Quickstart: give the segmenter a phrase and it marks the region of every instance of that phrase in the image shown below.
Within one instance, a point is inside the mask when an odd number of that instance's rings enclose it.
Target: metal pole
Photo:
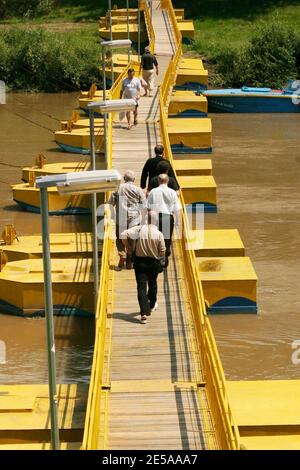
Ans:
[[[103,101],[106,101],[106,81],[105,62],[105,47],[102,46],[102,59],[103,77],[104,77],[103,84]],[[104,117],[104,149],[105,161],[107,164],[107,115],[105,112]]]
[[[113,40],[112,25],[112,4],[111,0],[109,0],[109,11],[110,29],[110,38],[111,42]],[[111,76],[112,86],[114,82],[114,72],[113,55],[113,50],[112,48],[110,52],[111,62]]]
[[[129,0],[126,0],[127,16],[127,32],[128,40],[130,40],[130,30],[129,13]],[[128,63],[130,63],[131,57],[131,52],[129,47],[128,52]]]
[[[140,61],[141,45],[141,22],[140,5],[140,0],[138,0],[138,56]]]
[[[93,247],[93,265],[94,287],[94,303],[95,311],[97,306],[99,283],[99,263],[98,248],[97,225],[97,197],[96,193],[91,195],[92,209],[92,225]],[[94,131],[94,112],[91,108],[89,111],[90,129],[90,145],[91,167],[92,171],[96,170],[95,142]]]
[[[56,365],[54,333],[53,308],[52,289],[51,264],[49,229],[48,210],[48,195],[47,188],[40,188],[41,211],[42,233],[43,255],[44,279],[44,290],[45,310],[48,358],[48,372],[49,394],[51,425],[51,442],[52,450],[59,450],[59,444],[58,409],[58,403],[56,391]]]

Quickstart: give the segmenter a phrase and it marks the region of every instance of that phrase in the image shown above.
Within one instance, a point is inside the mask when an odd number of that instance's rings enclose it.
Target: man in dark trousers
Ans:
[[[145,225],[141,225],[127,230],[122,233],[121,237],[125,246],[128,251],[133,251],[134,266],[138,293],[138,299],[140,307],[141,317],[141,323],[145,324],[153,311],[157,310],[157,278],[159,273],[162,272],[162,265],[160,260],[164,261],[165,251],[165,246],[163,234],[158,229],[158,214],[153,211],[148,211],[148,223]],[[133,244],[136,246],[132,249]]]
[[[163,161],[167,161],[164,158],[164,147],[161,145],[157,145],[154,150],[155,150],[155,157],[148,159],[145,164],[142,172],[140,185],[143,190],[147,187],[147,178],[149,184],[151,180],[154,177],[159,175],[157,168],[158,164]],[[168,176],[173,178],[176,179],[176,178],[173,170],[170,164],[170,168],[168,172]]]
[[[154,81],[155,73],[154,66],[156,70],[156,75],[160,74],[159,73],[159,69],[157,60],[155,56],[156,55],[151,54],[150,49],[149,47],[146,47],[144,53],[141,58],[141,62],[140,69],[139,73],[141,73],[141,69],[143,72],[142,77],[146,84],[145,89],[145,96],[147,96],[148,91],[149,93],[149,97],[151,97],[154,86]]]

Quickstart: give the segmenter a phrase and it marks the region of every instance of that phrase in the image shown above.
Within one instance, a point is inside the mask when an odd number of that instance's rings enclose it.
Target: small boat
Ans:
[[[290,80],[285,88],[281,90],[273,90],[270,88],[243,87],[239,89],[221,89],[209,90],[202,92],[208,99],[208,112],[237,113],[300,113],[300,81],[294,81]]]
[[[10,262],[1,267],[0,278],[0,311],[7,314],[23,316],[43,316],[45,311],[44,288],[44,272],[42,259],[27,259],[25,260]],[[52,283],[54,314],[59,315],[91,316],[94,314],[93,297],[93,286],[92,259],[51,259]]]

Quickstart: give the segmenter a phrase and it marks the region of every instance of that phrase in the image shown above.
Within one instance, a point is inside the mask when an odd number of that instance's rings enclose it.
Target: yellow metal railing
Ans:
[[[149,45],[151,53],[154,54],[155,50],[155,33],[151,20],[151,15],[149,6],[148,1],[145,1],[144,8],[145,21],[148,35],[149,41]]]
[[[213,418],[216,435],[220,448],[235,450],[240,449],[240,439],[238,429],[234,421],[228,398],[224,373],[210,321],[207,315],[202,285],[198,271],[194,250],[188,249],[190,237],[189,222],[182,193],[180,197],[183,210],[182,235],[179,240],[180,253],[184,268],[185,284],[187,288],[195,329],[198,353],[201,360],[202,371],[206,385],[207,395],[211,414]],[[178,28],[176,17],[171,0],[163,0],[162,5],[168,12],[172,22],[177,43],[177,51],[169,66],[160,90],[160,124],[161,136],[166,155],[173,167],[173,157],[167,129],[167,116],[166,107],[172,88],[176,82],[177,72],[182,53],[181,40],[181,34]]]

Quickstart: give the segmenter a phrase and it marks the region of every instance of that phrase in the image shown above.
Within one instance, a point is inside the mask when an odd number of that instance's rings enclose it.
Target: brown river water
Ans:
[[[300,291],[298,287],[300,267],[300,190],[300,115],[211,115],[213,122],[214,151],[213,156],[214,175],[218,185],[218,197],[219,213],[205,216],[206,228],[238,228],[246,248],[246,254],[250,256],[258,275],[258,315],[240,315],[214,316],[211,319],[227,379],[279,379],[300,378],[300,365],[293,365],[291,358],[293,352],[292,343],[300,338]],[[13,201],[9,184],[20,182],[21,169],[2,165],[6,163],[21,166],[31,165],[38,153],[43,153],[49,162],[81,160],[79,156],[59,152],[49,130],[39,127],[40,125],[56,130],[60,124],[39,111],[45,112],[60,119],[68,118],[71,110],[77,106],[78,93],[72,94],[9,95],[7,106],[0,106],[0,228],[12,222],[20,235],[40,233],[40,215],[22,212]],[[0,339],[6,343],[7,355],[6,364],[0,366],[0,383],[34,383],[47,382],[47,362],[45,346],[45,319],[25,319],[0,314]],[[93,352],[94,328],[92,319],[66,318],[55,318],[57,357],[57,373],[59,382],[88,382]],[[89,218],[85,216],[76,217],[67,216],[63,217],[51,217],[51,231],[60,232],[90,230]]]

